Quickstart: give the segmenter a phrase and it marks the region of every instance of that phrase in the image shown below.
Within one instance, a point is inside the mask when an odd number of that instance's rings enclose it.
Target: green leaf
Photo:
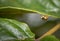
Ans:
[[[39,41],[59,41],[56,37],[52,35],[47,35],[49,36],[46,36],[42,39]]]
[[[15,40],[13,39],[17,40],[21,40],[22,41],[23,40],[24,41],[28,40],[26,41],[33,41],[34,40],[34,36],[36,36],[32,33],[27,25],[27,24],[20,22],[19,22],[15,20],[8,19],[0,18],[0,29],[1,27],[0,31],[1,35],[0,33],[0,40],[9,40],[7,41],[11,40]],[[3,35],[3,33],[4,33],[4,34]]]
[[[32,11],[32,12],[36,12],[40,14],[43,14],[43,15],[50,15],[50,16],[60,17],[60,0],[0,0],[0,9],[4,9],[5,8],[17,9],[18,10]],[[8,11],[8,10],[7,10]],[[9,13],[9,12],[8,12]]]

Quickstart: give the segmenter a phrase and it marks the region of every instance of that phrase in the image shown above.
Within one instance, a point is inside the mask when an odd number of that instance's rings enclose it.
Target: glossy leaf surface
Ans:
[[[33,41],[34,39],[34,34],[32,33],[27,25],[27,24],[20,22],[19,22],[15,20],[8,19],[0,18],[0,40],[2,41],[5,40],[5,41],[9,40],[7,41],[12,40],[17,40],[21,41],[19,40],[23,41],[21,40],[26,41]]]
[[[60,0],[0,0],[0,9],[7,8],[12,8],[22,10],[32,11],[35,12],[45,15],[49,15],[57,17],[60,17]]]

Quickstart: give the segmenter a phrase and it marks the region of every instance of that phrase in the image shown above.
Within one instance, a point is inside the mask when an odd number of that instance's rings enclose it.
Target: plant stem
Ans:
[[[57,31],[60,27],[60,23],[59,23],[51,29],[43,35],[37,39],[35,40],[38,41],[44,37],[48,35],[50,35]]]

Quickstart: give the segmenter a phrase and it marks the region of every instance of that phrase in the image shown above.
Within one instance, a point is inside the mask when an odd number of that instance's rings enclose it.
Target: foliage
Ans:
[[[27,24],[20,22],[17,21],[12,19],[13,20],[10,19],[0,18],[0,41],[15,40],[25,40],[23,41],[27,40],[25,41],[30,41],[34,40],[34,34],[32,33],[27,25]]]
[[[59,41],[56,37],[52,35],[47,35],[49,36],[46,36],[42,39],[39,41]]]
[[[25,10],[25,11],[32,11],[32,12],[36,12],[40,14],[43,14],[43,15],[51,15],[51,16],[60,17],[60,0],[0,0],[0,10],[5,8],[5,9],[8,11],[8,9],[6,9],[6,8],[12,8],[10,9],[11,10],[11,9],[15,9],[17,11]],[[9,12],[8,13],[9,13]]]
[[[15,15],[13,14],[20,14],[21,17],[21,14],[24,14],[22,13],[26,14],[26,12],[33,12],[39,14],[50,16],[56,17],[60,18],[60,0],[0,0],[0,14],[2,14],[4,18],[4,16],[11,19],[0,18],[0,41],[6,41],[4,40],[8,41],[12,40],[11,41],[13,40],[14,41],[22,41],[20,40],[25,41],[34,41],[34,37],[35,38],[34,36],[36,36],[31,32],[29,28],[25,23],[19,22],[15,20],[14,20],[10,18],[15,18]],[[57,39],[53,36],[48,36],[47,35],[49,41],[50,41],[49,39],[53,38],[52,39],[51,41],[57,41],[59,40]],[[8,14],[6,16],[4,15],[3,14]],[[44,39],[41,41],[45,41],[45,38]],[[11,14],[11,16],[7,16],[10,14]],[[41,17],[39,18],[41,19]],[[0,15],[0,17],[1,17],[1,16]],[[11,17],[12,16],[14,17]],[[41,21],[42,20],[40,20],[40,21]],[[44,27],[45,27],[45,26],[44,25]],[[47,41],[47,38],[46,40]],[[56,40],[53,40],[54,39]]]

